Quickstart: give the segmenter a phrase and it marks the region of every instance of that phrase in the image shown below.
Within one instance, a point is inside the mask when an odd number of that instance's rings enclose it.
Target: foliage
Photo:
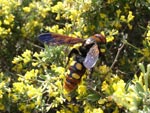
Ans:
[[[149,83],[150,77],[150,17],[149,12],[150,8],[149,5],[150,1],[126,0],[106,0],[108,1],[100,0],[64,0],[62,1],[56,0],[0,0],[0,70],[0,112],[5,113],[5,112],[16,113],[44,113],[48,112],[65,113],[78,113],[82,112],[87,113],[119,113],[126,112],[141,113],[150,112],[150,87]],[[101,33],[106,36],[107,41],[105,55],[102,57],[94,68],[94,71],[90,77],[88,76],[89,72],[88,70],[82,78],[82,81],[76,90],[70,93],[66,92],[63,87],[63,83],[68,66],[66,66],[67,56],[72,47],[64,46],[44,46],[38,42],[37,37],[41,32],[54,32],[71,36],[84,38],[85,39],[96,33]]]

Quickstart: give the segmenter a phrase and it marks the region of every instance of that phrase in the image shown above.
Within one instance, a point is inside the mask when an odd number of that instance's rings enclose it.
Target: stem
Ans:
[[[134,48],[135,49],[139,50],[140,49],[130,43],[126,40],[123,40],[123,43],[128,45]]]
[[[114,61],[111,66],[110,69],[112,69],[118,60],[119,55],[125,44],[124,42],[119,49],[118,47],[118,51],[114,60]]]
[[[45,49],[42,47],[40,47],[40,46],[35,44],[28,40],[27,39],[27,43],[28,43],[33,46],[41,49]]]

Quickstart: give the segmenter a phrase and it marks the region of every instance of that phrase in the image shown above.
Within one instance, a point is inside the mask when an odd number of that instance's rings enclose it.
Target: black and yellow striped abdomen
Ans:
[[[86,69],[82,62],[77,61],[73,61],[70,66],[66,76],[66,81],[65,79],[64,87],[67,91],[71,91],[75,89],[80,82],[82,77],[86,70]]]

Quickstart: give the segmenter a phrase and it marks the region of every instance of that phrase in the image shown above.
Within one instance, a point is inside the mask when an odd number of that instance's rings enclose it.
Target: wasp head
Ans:
[[[106,39],[105,36],[104,36],[101,34],[95,34],[93,37],[96,42],[99,43],[105,44],[106,43]]]

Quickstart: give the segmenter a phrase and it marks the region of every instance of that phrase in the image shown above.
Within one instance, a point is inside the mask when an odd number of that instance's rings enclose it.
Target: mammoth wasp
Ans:
[[[92,36],[85,40],[80,38],[76,38],[68,36],[52,33],[42,33],[44,34],[40,34],[38,37],[41,42],[46,44],[49,45],[63,45],[61,44],[73,45],[79,43],[83,44],[77,48],[79,49],[74,48],[71,50],[68,56],[69,60],[74,54],[74,60],[71,66],[69,66],[69,72],[66,76],[66,78],[64,84],[64,88],[69,92],[75,89],[80,82],[82,77],[86,71],[86,69],[92,69],[95,65],[98,59],[101,55],[102,54],[101,49],[101,45],[105,44],[106,43],[106,39],[103,35],[99,34],[96,34]],[[67,63],[68,65],[68,62]]]

